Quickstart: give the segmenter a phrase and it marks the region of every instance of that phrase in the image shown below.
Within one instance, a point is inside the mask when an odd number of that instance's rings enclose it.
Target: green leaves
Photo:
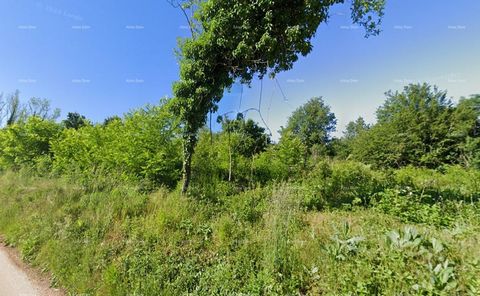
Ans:
[[[201,2],[195,14],[195,24],[202,28],[200,34],[180,43],[180,79],[174,84],[173,89],[176,98],[177,112],[183,122],[185,145],[184,157],[185,161],[184,170],[186,174],[184,190],[189,182],[190,162],[196,142],[196,133],[205,124],[206,116],[222,98],[224,90],[229,88],[236,79],[249,85],[256,75],[262,78],[267,74],[273,76],[277,73],[291,69],[300,55],[306,56],[312,49],[311,41],[319,25],[328,19],[328,10],[335,4],[344,3],[344,0],[332,0],[320,1],[316,0],[300,1],[284,0],[280,1],[266,0],[261,1],[215,0],[206,0]],[[380,19],[383,14],[384,0],[355,0],[352,6],[352,19],[366,28],[367,35],[378,33],[379,20],[374,21],[374,15]]]
[[[36,116],[27,118],[26,122],[22,122],[10,125],[4,129],[0,130],[0,167],[15,168],[26,165],[34,167],[39,158],[51,156],[50,147],[50,142],[56,138],[60,132],[60,126],[51,120],[44,120]]]
[[[418,262],[418,267],[423,269],[426,265],[429,277],[420,281],[412,286],[413,290],[417,291],[417,293],[427,293],[437,295],[447,295],[454,292],[458,284],[456,280],[455,271],[455,266],[454,262],[445,256],[447,254],[445,245],[438,239],[434,237],[428,237],[427,234],[420,234],[416,228],[411,226],[405,226],[403,231],[390,231],[386,236],[388,245],[396,252],[399,252],[405,261],[411,259],[425,262]]]
[[[150,106],[133,112],[127,115],[123,120],[119,119],[111,121],[108,125],[90,125],[74,129],[64,129],[60,138],[52,143],[52,151],[55,156],[53,164],[56,171],[68,174],[78,173],[87,178],[96,178],[97,171],[121,176],[126,179],[138,181],[143,180],[156,186],[161,185],[169,187],[174,187],[180,176],[181,155],[178,122],[171,115],[168,109],[169,104],[165,102],[161,105],[156,107]]]
[[[331,133],[335,131],[336,123],[335,115],[330,111],[330,107],[324,103],[323,98],[311,98],[307,103],[295,110],[289,118],[285,131],[289,131],[292,135],[297,136],[306,147],[310,149],[315,145],[327,145],[331,139]]]
[[[333,242],[333,244],[327,244],[325,247],[328,254],[332,256],[336,260],[343,261],[350,257],[358,253],[360,247],[360,243],[366,239],[361,236],[352,236],[350,232],[351,232],[351,227],[348,222],[344,222],[343,225],[342,230],[337,232],[331,239]]]
[[[352,3],[352,20],[365,28],[366,32],[365,36],[367,37],[371,35],[378,35],[380,32],[380,25],[384,14],[385,0],[354,0]]]
[[[412,84],[405,87],[403,92],[386,92],[387,100],[377,111],[377,123],[367,131],[360,133],[353,138],[348,139],[352,154],[355,159],[376,165],[378,167],[392,167],[396,168],[410,165],[437,168],[444,164],[455,164],[462,163],[468,166],[475,166],[478,155],[471,149],[477,145],[474,139],[479,137],[479,134],[473,134],[476,128],[479,111],[475,111],[475,99],[461,101],[458,106],[454,106],[447,96],[446,92],[426,84]],[[468,143],[474,144],[470,147]]]
[[[395,231],[388,232],[386,236],[387,237],[387,241],[391,247],[401,250],[404,249],[418,249],[423,242],[423,238],[418,232],[416,228],[408,226],[406,226],[403,231],[399,232]]]

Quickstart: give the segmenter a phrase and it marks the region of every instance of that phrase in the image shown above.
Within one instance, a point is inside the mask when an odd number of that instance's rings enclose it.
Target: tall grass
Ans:
[[[480,238],[480,211],[476,202],[465,202],[465,197],[477,194],[476,187],[468,187],[451,200],[414,198],[422,194],[420,184],[433,175],[427,172],[403,171],[391,176],[380,176],[354,164],[335,164],[323,177],[315,176],[301,183],[275,185],[231,195],[220,195],[205,200],[196,196],[185,197],[176,192],[162,189],[147,194],[141,187],[120,184],[106,177],[87,184],[59,178],[40,178],[25,174],[6,172],[0,175],[0,231],[8,243],[20,249],[25,260],[52,273],[52,285],[64,286],[71,294],[102,295],[420,295],[476,295],[480,289],[480,250],[477,245]],[[329,205],[321,212],[309,210],[305,203],[307,190],[321,193],[322,203]],[[429,180],[430,188],[445,188],[444,171],[434,186]],[[417,181],[392,181],[387,178],[399,178],[402,173]],[[397,192],[408,187],[415,193],[402,195]],[[337,184],[338,191],[330,194],[330,183]],[[376,184],[388,184],[389,189],[379,189]],[[356,193],[361,194],[359,203],[354,202]],[[448,217],[448,224],[436,217]],[[463,182],[474,184],[469,178]],[[437,206],[444,212],[434,211]],[[341,202],[334,201],[341,196]]]

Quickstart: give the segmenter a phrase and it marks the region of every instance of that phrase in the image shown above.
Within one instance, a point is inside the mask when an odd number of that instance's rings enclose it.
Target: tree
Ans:
[[[330,111],[330,107],[326,105],[320,96],[311,99],[305,104],[294,111],[288,120],[286,130],[299,138],[308,149],[312,149],[315,145],[326,146],[331,140],[331,134],[334,130],[335,132],[336,122],[335,114]]]
[[[67,118],[63,121],[64,126],[68,129],[78,129],[89,124],[89,123],[85,116],[78,114],[80,113],[73,112],[75,113],[70,112],[67,114]]]
[[[395,126],[391,125],[384,125],[376,124],[366,132],[353,139],[349,148],[347,158],[350,156],[357,160],[383,168],[404,166],[408,163],[405,161],[404,150],[408,149],[405,145],[405,139],[403,134],[399,132]]]
[[[300,176],[305,167],[305,161],[304,156],[308,150],[299,138],[286,129],[281,129],[281,139],[277,145],[271,145],[266,152],[260,154],[254,161],[253,166],[253,170],[256,180],[262,183],[266,183],[273,180],[279,181],[282,180],[286,180]]]
[[[20,93],[17,89],[14,93],[8,96],[5,102],[3,102],[2,107],[3,112],[0,115],[0,124],[5,120],[5,124],[8,126],[12,125],[22,118],[24,114],[25,110],[21,103],[19,95]]]
[[[270,137],[265,133],[265,129],[261,127],[251,119],[245,120],[242,114],[238,114],[236,119],[231,120],[231,119],[220,117],[216,120],[222,124],[222,131],[219,135],[219,140],[227,145],[228,155],[228,181],[232,181],[233,175],[233,170],[237,167],[237,163],[242,160],[252,159],[256,155],[261,152],[265,151],[268,146],[271,142]],[[247,174],[243,174],[245,178]]]
[[[361,116],[357,120],[349,122],[346,127],[346,129],[344,132],[344,139],[349,140],[351,140],[357,137],[363,132],[369,129],[370,127]]]
[[[454,109],[452,103],[447,97],[447,93],[427,84],[410,84],[404,88],[403,92],[394,92],[390,91],[386,93],[387,98],[385,102],[377,111],[377,124],[367,132],[361,133],[354,143],[353,153],[357,159],[376,164],[377,166],[390,167],[399,167],[407,165],[423,166],[435,168],[444,163],[455,163],[458,159],[458,155],[455,151],[454,140],[449,136],[452,128],[452,116]]]
[[[281,139],[276,147],[276,151],[279,159],[282,164],[287,167],[285,169],[286,178],[297,176],[305,166],[303,156],[307,153],[308,149],[305,145],[301,140],[301,139],[294,135],[288,130],[281,130]]]
[[[353,146],[357,138],[363,133],[369,130],[372,127],[364,121],[363,117],[359,117],[356,121],[350,121],[347,125],[343,133],[343,137],[338,139],[338,138],[333,139],[331,145],[333,152],[335,156],[341,159],[347,159],[351,157],[353,150]]]
[[[6,101],[2,100],[2,96],[0,96],[0,125],[5,119],[5,124],[8,126],[21,121],[26,121],[30,117],[37,117],[44,120],[54,120],[58,118],[60,114],[60,110],[57,108],[52,110],[50,104],[50,100],[32,97],[26,104],[22,104],[20,97],[20,92],[17,90],[12,94],[5,100]]]
[[[128,180],[141,181],[143,185],[150,189],[154,186],[164,186],[172,188],[177,184],[180,178],[181,161],[180,136],[179,138],[178,120],[169,113],[166,104],[163,100],[159,106],[150,106],[130,112],[120,120],[113,120],[107,125],[87,125],[79,129],[69,128],[63,130],[58,140],[52,142],[52,150],[55,155],[53,165],[55,171],[65,173],[80,172],[86,178],[98,178],[98,172],[108,173],[113,178],[119,177]]]
[[[1,126],[3,119],[4,110],[6,107],[6,102],[3,97],[4,95],[2,92],[0,95],[0,126]]]
[[[265,132],[265,128],[259,126],[256,122],[251,119],[245,120],[242,114],[239,114],[236,119],[232,120],[225,118],[225,119],[220,117],[219,119],[222,124],[222,128],[223,132],[229,134],[234,133],[238,135],[239,139],[238,143],[233,149],[242,155],[246,157],[250,157],[261,152],[265,151],[268,146],[271,142],[270,138]]]
[[[28,101],[26,110],[25,115],[25,117],[32,116],[38,117],[44,120],[56,120],[60,115],[60,109],[56,108],[53,110],[51,110],[50,102],[48,99],[44,99],[33,97]]]
[[[216,104],[221,100],[224,90],[231,87],[234,81],[239,80],[243,83],[249,84],[257,74],[261,80],[267,74],[273,76],[277,73],[291,69],[300,56],[307,56],[313,48],[311,41],[319,25],[327,21],[330,8],[336,4],[345,3],[345,0],[329,0],[325,1],[311,0],[294,1],[290,0],[277,1],[271,0],[259,1],[217,0],[206,0],[202,1],[190,1],[180,4],[181,10],[194,10],[194,16],[191,20],[185,12],[193,36],[181,42],[179,51],[180,61],[180,79],[173,86],[176,102],[174,109],[183,122],[184,158],[183,170],[184,180],[182,192],[186,193],[190,181],[192,156],[197,140],[197,132],[205,124],[207,113],[216,110]],[[367,35],[380,33],[378,27],[383,14],[384,0],[352,0],[352,21],[365,27]]]
[[[106,126],[112,123],[117,122],[122,122],[122,118],[116,115],[109,117],[104,120],[103,125]]]
[[[460,156],[462,164],[468,167],[475,167],[480,168],[480,95],[473,95],[468,98],[461,98],[454,111],[452,120],[453,126],[449,136],[455,141],[457,150]]]

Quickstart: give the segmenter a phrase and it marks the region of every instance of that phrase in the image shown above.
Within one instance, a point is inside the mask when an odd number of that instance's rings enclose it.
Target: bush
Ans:
[[[266,157],[270,157],[272,154],[268,152],[261,153],[269,141],[267,136],[263,133],[261,128],[258,132],[258,139],[253,137],[253,135],[241,130],[239,131],[234,129],[212,134],[207,129],[203,129],[200,133],[198,143],[192,161],[192,188],[195,187],[196,192],[200,186],[207,191],[215,190],[217,183],[229,182],[230,186],[237,189],[233,192],[237,192],[254,187],[259,183],[263,184],[272,180],[271,167],[269,167],[267,172],[263,170],[263,164],[259,165]],[[229,125],[235,123],[250,126],[252,120],[242,124],[237,121],[228,121]]]
[[[264,184],[273,181],[277,181],[277,182],[300,178],[302,176],[307,164],[306,163],[307,148],[298,137],[296,137],[289,132],[283,132],[281,140],[278,145],[272,146],[265,152],[254,159],[253,165],[253,169],[255,181]]]
[[[345,205],[361,205],[368,206],[371,196],[378,192],[382,191],[386,185],[386,178],[382,173],[374,171],[368,166],[360,163],[348,161],[336,161],[332,162],[324,161],[317,164],[306,180],[302,184],[305,191],[304,205],[309,209],[315,209],[319,210],[324,208],[339,207]]]
[[[119,120],[115,120],[106,125],[88,125],[77,129],[65,129],[58,140],[52,142],[52,151],[54,155],[53,167],[55,171],[88,179],[95,179],[101,174],[111,174],[130,181],[143,181],[147,188],[155,187],[161,185],[172,188],[176,186],[177,182],[180,178],[181,162],[181,147],[178,135],[178,125],[169,117],[165,106],[151,107],[128,114],[123,122]]]
[[[7,168],[13,168],[17,169],[21,167],[27,166],[31,168],[35,168],[37,164],[44,165],[52,155],[50,149],[50,142],[58,137],[61,127],[53,121],[45,120],[35,116],[29,117],[25,122],[20,122],[12,125],[0,130],[0,167]]]
[[[382,212],[398,218],[402,221],[413,223],[423,223],[436,226],[450,226],[458,217],[456,212],[458,208],[456,203],[430,203],[431,197],[420,192],[412,191],[407,189],[403,190],[395,190],[389,189],[376,195],[378,201],[373,203],[374,208],[379,210]]]
[[[475,202],[479,200],[480,196],[480,171],[473,169],[466,169],[459,166],[446,166],[437,170],[420,168],[408,167],[395,171],[394,176],[394,181],[400,188],[411,187],[425,195],[429,195],[433,201],[452,200],[456,200],[468,202]]]

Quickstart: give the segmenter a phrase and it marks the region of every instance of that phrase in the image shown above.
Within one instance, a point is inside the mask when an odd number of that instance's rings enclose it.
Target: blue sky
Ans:
[[[76,111],[95,121],[102,121],[105,117],[126,112],[147,103],[157,103],[161,97],[171,95],[171,86],[178,76],[178,67],[174,51],[179,37],[187,36],[186,23],[180,11],[173,8],[164,0],[104,0],[100,1],[86,0],[55,1],[51,0],[1,0],[0,5],[0,92],[9,93],[19,88],[24,99],[34,96],[50,99],[55,107],[61,108],[63,116],[70,111]],[[439,1],[435,0],[388,0],[381,35],[365,39],[363,30],[351,24],[348,5],[335,6],[329,23],[321,26],[314,41],[314,50],[309,56],[300,60],[291,71],[278,75],[277,81],[267,79],[263,80],[262,113],[274,135],[294,109],[315,96],[322,96],[338,117],[338,136],[349,121],[361,116],[373,123],[375,110],[384,100],[384,92],[391,89],[396,90],[411,82],[429,82],[447,90],[454,99],[480,92],[480,0]],[[235,112],[258,106],[260,101],[260,81],[255,81],[251,88],[235,85],[222,101],[219,113]],[[258,120],[258,115],[251,113],[251,117]]]

